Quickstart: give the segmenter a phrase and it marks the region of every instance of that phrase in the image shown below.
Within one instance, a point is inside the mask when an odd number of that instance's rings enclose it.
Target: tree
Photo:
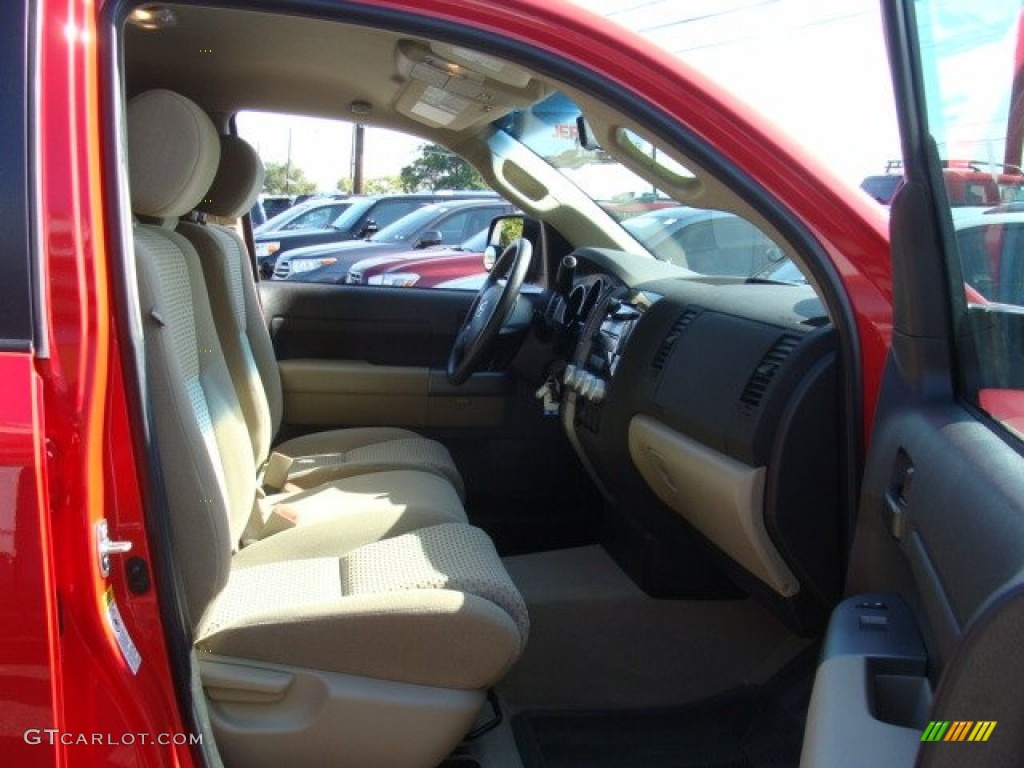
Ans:
[[[401,179],[397,176],[392,176],[364,180],[362,194],[382,194],[400,192],[403,190]],[[350,177],[344,177],[338,180],[336,188],[340,191],[352,194],[352,181]]]
[[[369,194],[381,194],[394,193],[403,191],[402,179],[398,176],[391,176],[365,180],[364,186],[364,193]]]
[[[441,146],[434,144],[424,144],[419,148],[421,155],[409,165],[402,168],[400,174],[401,185],[404,191],[409,192],[424,190],[453,189],[484,189],[488,188],[480,174],[461,158]]]
[[[285,172],[289,169],[285,163],[267,162],[265,166],[264,192],[268,194],[311,194],[317,191],[316,182],[306,178],[301,168],[292,166],[290,170],[290,176]]]

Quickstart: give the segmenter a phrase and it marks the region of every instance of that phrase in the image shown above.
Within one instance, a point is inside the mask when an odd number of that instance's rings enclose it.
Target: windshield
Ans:
[[[407,241],[415,237],[421,229],[430,225],[437,215],[445,209],[430,205],[418,209],[392,223],[373,235],[370,239],[375,242],[382,242],[395,243]]]
[[[634,173],[587,137],[587,126],[578,107],[563,94],[557,93],[527,109],[511,113],[497,123],[497,127],[516,139],[554,168],[594,201],[654,258],[703,274],[725,276],[750,277],[761,271],[768,263],[781,257],[781,249],[752,224],[734,214],[686,207],[667,197],[649,182]],[[622,131],[622,139],[630,153],[678,179],[691,179],[693,175],[648,141],[629,131]]]
[[[540,103],[524,110],[514,112],[499,122],[497,126],[519,141],[574,183],[589,196],[608,210],[619,211],[629,206],[664,199],[656,188],[621,165],[610,155],[599,147],[586,148],[581,142],[578,121],[582,116],[580,109],[563,94],[556,93]]]

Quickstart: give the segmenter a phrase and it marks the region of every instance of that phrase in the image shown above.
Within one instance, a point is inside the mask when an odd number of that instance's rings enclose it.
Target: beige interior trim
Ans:
[[[800,764],[801,768],[851,768],[855,766],[913,766],[921,743],[921,730],[883,722],[872,714],[876,694],[870,690],[872,676],[864,656],[852,655],[828,658],[818,666],[808,712]]]
[[[283,389],[285,418],[290,424],[368,426],[382,424],[425,425],[427,420],[427,401],[429,390],[429,373],[428,368],[376,365],[363,361],[337,361],[297,359],[283,361],[279,364]]]
[[[483,691],[451,690],[271,664],[209,654],[200,657],[200,672],[217,745],[228,766],[335,766],[339,764],[386,768],[411,768],[437,765],[446,757],[449,750],[469,730],[486,696]]]
[[[428,392],[429,372],[427,368],[417,367],[375,365],[364,361],[334,361],[311,359],[294,359],[280,362],[281,377],[286,389],[299,393],[338,393],[379,395],[384,394],[418,395],[425,396]]]
[[[766,468],[752,467],[722,454],[643,415],[632,417],[629,429],[629,448],[634,464],[657,496],[739,564],[781,595],[789,597],[799,592],[799,583],[768,536],[763,517],[763,499]]]
[[[430,370],[424,367],[376,365],[365,361],[335,361],[308,359],[292,359],[279,362],[283,391],[285,420],[294,425],[335,426],[357,426],[398,425],[409,427],[481,427],[502,425],[506,414],[507,400],[504,396],[470,396],[457,393],[439,395],[430,393]]]

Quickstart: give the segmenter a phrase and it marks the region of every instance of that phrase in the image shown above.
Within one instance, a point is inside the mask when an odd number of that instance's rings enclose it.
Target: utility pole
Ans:
[[[355,124],[353,134],[352,165],[352,194],[361,194],[363,191],[363,166],[364,144],[364,136],[365,126],[362,124]]]
[[[285,194],[290,195],[290,182],[292,155],[292,129],[289,125],[288,132],[287,156],[285,176]]]

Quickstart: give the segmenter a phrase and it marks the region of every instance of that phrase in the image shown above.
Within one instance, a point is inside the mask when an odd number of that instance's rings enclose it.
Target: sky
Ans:
[[[845,178],[856,184],[866,175],[884,172],[887,160],[899,158],[899,143],[878,0],[571,0],[634,31],[677,56],[735,94]],[[290,146],[292,163],[317,182],[320,191],[334,190],[337,179],[350,176],[352,133],[350,124],[326,120],[304,119],[249,113],[239,116],[239,132],[257,147],[265,161],[286,162]],[[367,130],[364,178],[394,176],[417,157],[421,139],[372,128]]]

